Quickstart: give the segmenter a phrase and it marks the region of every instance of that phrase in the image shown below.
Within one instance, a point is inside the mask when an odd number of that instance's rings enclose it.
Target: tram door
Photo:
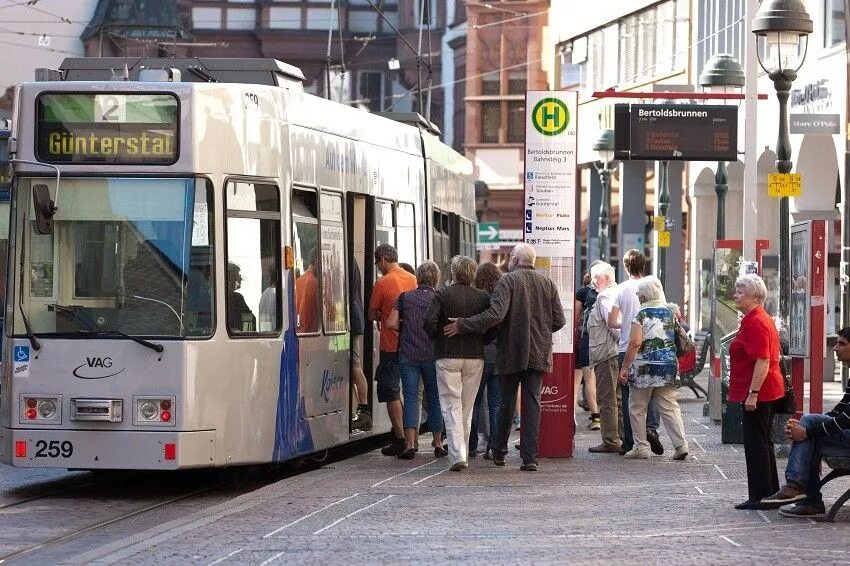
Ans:
[[[364,329],[363,338],[358,340],[353,333],[350,344],[352,361],[358,356],[361,361],[368,392],[367,396],[370,412],[375,415],[373,404],[373,381],[374,369],[377,365],[376,358],[377,354],[378,336],[374,329],[375,325],[368,321],[368,303],[375,278],[375,266],[371,258],[375,245],[373,231],[366,228],[374,225],[374,213],[370,201],[374,201],[373,197],[355,193],[347,193],[347,201],[348,259],[350,283],[350,301],[359,301],[362,306]],[[350,387],[350,423],[356,415],[358,399],[352,364]]]

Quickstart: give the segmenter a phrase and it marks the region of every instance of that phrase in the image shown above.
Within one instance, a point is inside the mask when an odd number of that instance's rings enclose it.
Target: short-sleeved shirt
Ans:
[[[616,288],[616,292],[614,302],[614,306],[619,307],[621,319],[620,338],[618,349],[619,352],[625,352],[628,348],[629,338],[631,326],[635,316],[640,308],[640,303],[637,296],[636,290],[639,279],[631,279],[631,278],[619,284]]]
[[[730,345],[730,376],[728,396],[728,402],[744,402],[749,394],[755,364],[758,359],[769,359],[769,366],[767,375],[759,390],[758,402],[768,402],[784,397],[784,383],[779,365],[780,355],[780,342],[774,322],[762,306],[757,306],[743,317],[736,337]]]
[[[369,304],[370,310],[380,311],[380,351],[387,352],[398,352],[398,333],[394,330],[387,328],[386,323],[399,295],[403,292],[415,289],[417,285],[415,276],[398,267],[396,267],[375,282]]]
[[[637,388],[658,387],[671,387],[677,385],[678,375],[678,361],[676,357],[674,315],[667,307],[656,302],[644,304],[637,313],[632,323],[640,326],[642,330],[642,342],[633,364],[633,369],[629,377],[629,384]]]

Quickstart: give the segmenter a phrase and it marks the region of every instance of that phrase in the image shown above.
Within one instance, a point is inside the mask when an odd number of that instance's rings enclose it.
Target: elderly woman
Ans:
[[[728,395],[729,403],[743,403],[743,434],[748,485],[748,500],[736,505],[736,509],[753,509],[772,508],[761,503],[762,499],[771,495],[779,490],[776,462],[771,433],[774,409],[773,402],[784,396],[784,383],[779,365],[780,357],[780,343],[778,333],[773,321],[763,307],[767,291],[763,280],[756,274],[747,274],[736,279],[734,298],[736,308],[744,314],[737,335],[730,345],[730,375]]]
[[[439,397],[447,434],[450,466],[451,471],[460,471],[468,467],[468,447],[473,407],[480,383],[484,364],[484,336],[480,334],[467,334],[448,337],[443,332],[443,327],[459,318],[468,318],[489,309],[490,301],[488,293],[472,286],[476,273],[476,262],[469,257],[455,256],[451,262],[452,284],[437,291],[425,317],[424,329],[434,341]]]
[[[440,280],[440,269],[435,262],[429,260],[422,263],[416,270],[417,288],[400,294],[387,322],[389,328],[399,331],[399,367],[404,404],[403,421],[406,449],[397,456],[401,459],[414,459],[416,451],[420,421],[420,379],[424,389],[428,419],[427,426],[433,437],[434,455],[440,458],[448,455],[442,444],[442,430],[443,424],[436,378],[436,368],[432,342],[424,329],[424,320],[435,293],[436,286]]]
[[[663,423],[675,447],[674,460],[683,460],[687,457],[689,449],[685,436],[681,413],[676,397],[676,390],[679,380],[675,343],[675,315],[667,308],[661,283],[655,276],[640,278],[635,289],[641,306],[632,322],[628,347],[619,377],[620,384],[629,384],[629,412],[634,438],[634,447],[624,455],[628,459],[648,459],[651,453],[646,430],[646,415],[650,399],[655,399]]]

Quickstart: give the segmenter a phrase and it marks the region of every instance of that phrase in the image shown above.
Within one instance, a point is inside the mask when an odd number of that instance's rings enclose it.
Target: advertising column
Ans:
[[[574,316],[575,246],[576,218],[575,214],[576,188],[577,93],[557,91],[528,91],[526,103],[525,192],[524,241],[534,246],[538,256],[536,268],[545,271],[555,283],[558,289],[567,325],[553,336],[553,371],[544,376],[541,397],[540,455],[544,457],[572,457],[575,431],[574,410]]]

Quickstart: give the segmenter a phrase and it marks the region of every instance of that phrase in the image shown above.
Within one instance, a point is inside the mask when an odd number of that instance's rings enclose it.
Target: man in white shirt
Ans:
[[[624,254],[623,261],[624,267],[629,277],[617,286],[613,306],[607,320],[610,329],[620,329],[619,354],[619,364],[621,369],[629,342],[632,322],[640,307],[636,292],[637,283],[644,275],[644,270],[647,263],[647,257],[636,249],[631,249]],[[659,413],[655,402],[651,400],[648,407],[647,418],[647,439],[654,454],[663,454],[664,449],[657,432],[660,421]],[[620,450],[622,455],[633,447],[633,438],[629,413],[629,385],[621,385],[621,402],[625,438]]]

